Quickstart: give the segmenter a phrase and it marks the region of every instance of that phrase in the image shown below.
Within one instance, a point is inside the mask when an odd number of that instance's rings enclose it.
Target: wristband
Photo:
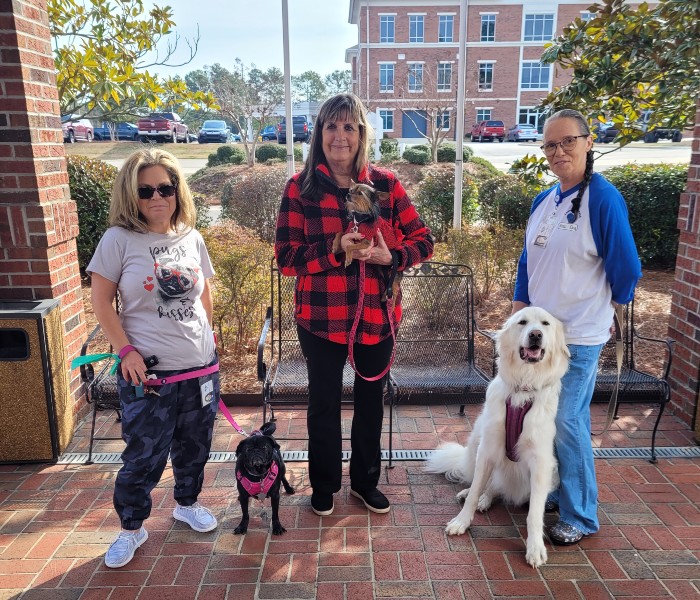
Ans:
[[[119,351],[118,356],[121,361],[128,353],[132,351],[136,351],[136,349],[134,346],[127,344]]]

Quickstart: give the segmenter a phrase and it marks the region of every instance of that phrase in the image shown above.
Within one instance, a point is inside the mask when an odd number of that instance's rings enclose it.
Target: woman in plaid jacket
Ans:
[[[382,298],[393,269],[400,271],[430,258],[433,250],[433,239],[400,183],[390,171],[368,164],[370,129],[362,102],[353,94],[339,94],[326,101],[320,109],[310,144],[310,150],[304,169],[289,180],[284,191],[277,223],[275,250],[278,265],[283,275],[296,276],[295,314],[299,339],[308,366],[309,400],[307,419],[309,439],[309,476],[312,489],[311,506],[316,515],[330,515],[334,509],[333,494],[341,489],[342,453],[341,418],[342,376],[348,353],[348,345],[359,296],[359,260],[365,263],[364,296],[362,314],[353,343],[353,353],[357,370],[370,379],[385,370],[392,354],[393,342],[386,302]],[[377,489],[381,465],[380,443],[383,415],[383,380],[368,381],[356,374],[354,384],[354,412],[351,432],[350,493],[359,499],[373,512],[385,513],[390,510],[389,500]],[[355,253],[357,259],[345,268],[345,249],[363,239],[362,233],[352,232],[344,201],[352,182],[368,184],[381,192],[380,215],[402,234],[400,245],[390,251],[380,232],[368,247]],[[397,326],[401,318],[400,293],[394,304],[394,319]],[[334,237],[343,232],[338,253],[333,251]]]

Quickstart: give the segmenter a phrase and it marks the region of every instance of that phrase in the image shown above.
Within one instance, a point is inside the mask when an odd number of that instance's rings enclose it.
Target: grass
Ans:
[[[64,144],[66,155],[80,155],[101,160],[116,159],[122,159],[127,157],[134,151],[143,146],[142,142],[94,142],[90,143],[78,142],[71,144]],[[220,144],[201,144],[195,143],[185,144],[181,143],[177,144],[168,143],[157,145],[177,157],[187,159],[207,159],[210,153],[215,153]],[[234,144],[242,149],[243,144]],[[268,143],[277,143],[275,142],[264,142]],[[258,142],[257,145],[264,143]]]

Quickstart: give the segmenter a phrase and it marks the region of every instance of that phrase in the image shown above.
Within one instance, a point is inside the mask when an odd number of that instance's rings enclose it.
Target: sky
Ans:
[[[148,69],[164,76],[184,75],[189,72],[217,62],[230,69],[238,57],[247,66],[254,64],[263,71],[274,66],[284,69],[282,22],[282,0],[157,0],[144,2],[144,7],[171,5],[178,33],[184,38],[194,38],[199,24],[200,41],[196,57],[191,63],[179,68],[160,68]],[[345,50],[357,43],[357,26],[348,22],[349,0],[288,0],[290,63],[291,75],[298,75],[308,70],[317,71],[322,77],[336,70],[347,70],[351,67],[345,60]],[[181,62],[190,52],[182,41],[181,48],[170,62]]]

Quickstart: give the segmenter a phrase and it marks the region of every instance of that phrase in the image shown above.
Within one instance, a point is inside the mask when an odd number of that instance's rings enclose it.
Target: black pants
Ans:
[[[340,490],[342,474],[342,451],[341,406],[343,370],[348,356],[348,345],[328,341],[316,336],[301,327],[297,327],[301,348],[307,363],[309,386],[309,405],[307,415],[307,424],[309,439],[309,477],[312,489],[317,492],[334,493]],[[383,391],[385,378],[370,382],[355,375],[353,395],[354,408],[351,432],[351,446],[350,475],[351,487],[359,492],[377,487],[381,469],[381,434],[383,418]],[[355,367],[364,375],[370,377],[381,373],[389,363],[394,340],[390,337],[375,345],[354,344]]]

